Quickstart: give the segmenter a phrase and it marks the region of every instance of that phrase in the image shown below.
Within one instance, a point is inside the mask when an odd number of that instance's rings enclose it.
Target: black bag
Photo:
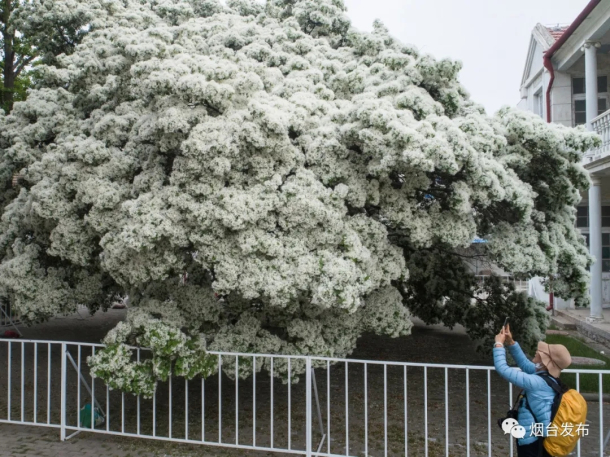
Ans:
[[[502,429],[502,423],[507,419],[513,419],[517,420],[518,416],[518,414],[517,405],[521,398],[523,398],[522,391],[518,396],[516,401],[511,409],[507,411],[506,416],[501,418],[497,421],[499,427]]]

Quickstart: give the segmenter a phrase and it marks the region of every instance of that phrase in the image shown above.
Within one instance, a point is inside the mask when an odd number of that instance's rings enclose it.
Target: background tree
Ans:
[[[6,112],[12,111],[13,102],[25,100],[28,88],[32,85],[35,76],[30,67],[38,59],[40,63],[53,64],[57,55],[71,53],[88,30],[95,4],[93,2],[69,0],[0,0],[0,68],[2,72],[2,85],[0,89],[0,106]]]
[[[28,39],[22,36],[15,28],[13,23],[15,11],[19,6],[19,1],[15,0],[3,0],[0,6],[0,35],[1,55],[0,68],[2,71],[2,86],[0,92],[0,106],[7,112],[11,110],[14,100],[19,101],[25,99],[25,94],[30,81],[26,76],[20,78],[26,67],[35,59],[35,53]]]
[[[86,305],[93,309],[110,305],[116,294],[129,295],[129,318],[106,336],[109,349],[92,360],[93,372],[126,390],[150,392],[155,380],[165,378],[171,370],[189,377],[210,372],[202,347],[228,351],[346,356],[364,331],[396,336],[410,333],[411,313],[450,325],[462,322],[478,340],[491,334],[508,313],[521,340],[530,343],[542,335],[547,321],[542,305],[493,280],[482,289],[463,262],[473,238],[480,234],[490,241],[479,255],[520,277],[556,277],[555,293],[585,303],[590,257],[574,222],[579,190],[588,188],[588,175],[580,164],[581,154],[598,141],[593,133],[545,123],[534,115],[507,108],[489,118],[458,83],[459,62],[437,60],[393,39],[379,21],[370,35],[351,28],[342,0],[274,0],[263,5],[250,0],[126,0],[86,4],[92,27],[71,54],[63,54],[40,69],[42,84],[7,116],[0,116],[0,179],[18,172],[25,176],[18,193],[0,196],[0,299],[8,301],[30,322]],[[141,365],[132,364],[126,342],[153,347],[154,358]]]

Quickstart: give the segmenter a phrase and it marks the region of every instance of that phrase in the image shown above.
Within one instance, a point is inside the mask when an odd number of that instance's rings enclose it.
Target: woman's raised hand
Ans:
[[[495,337],[495,343],[505,344],[506,335],[504,332],[504,328],[503,327],[499,334],[498,333]]]
[[[516,342],[513,339],[512,334],[510,330],[510,324],[508,324],[504,327],[503,331],[505,336],[505,341],[507,345],[512,345]]]

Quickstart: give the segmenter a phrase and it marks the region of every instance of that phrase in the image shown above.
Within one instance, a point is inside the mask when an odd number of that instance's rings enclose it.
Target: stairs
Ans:
[[[577,330],[577,326],[575,322],[558,313],[556,315],[551,317],[551,323],[559,329],[562,330]]]
[[[610,321],[606,320],[599,322],[588,322],[585,315],[579,315],[569,310],[555,310],[555,316],[551,317],[551,322],[555,324],[558,328],[566,330],[574,329],[580,334],[590,339],[607,347],[610,347]]]

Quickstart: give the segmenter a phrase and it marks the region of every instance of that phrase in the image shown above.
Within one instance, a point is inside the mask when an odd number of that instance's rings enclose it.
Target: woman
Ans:
[[[524,390],[525,397],[520,400],[518,408],[518,423],[525,428],[525,436],[517,440],[518,457],[550,457],[542,445],[543,439],[535,434],[532,426],[536,423],[544,423],[543,437],[548,435],[547,429],[551,421],[551,409],[556,392],[549,386],[540,374],[550,374],[553,381],[557,382],[554,378],[558,378],[562,369],[567,368],[571,362],[571,357],[567,349],[562,345],[539,342],[535,356],[532,362],[529,361],[517,342],[513,340],[508,324],[495,338],[493,353],[495,367],[498,374],[511,383]],[[506,361],[506,354],[504,348],[505,343],[520,369],[509,367]]]

